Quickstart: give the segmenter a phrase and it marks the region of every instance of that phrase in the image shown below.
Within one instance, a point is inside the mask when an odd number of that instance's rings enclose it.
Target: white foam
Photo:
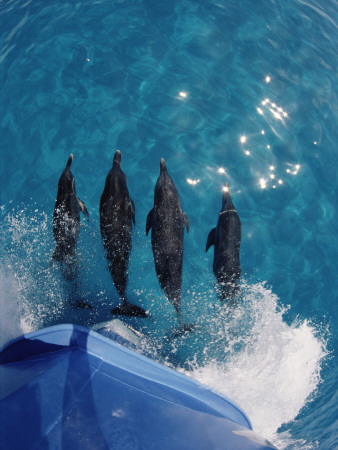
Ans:
[[[25,333],[32,331],[28,323],[22,318],[20,318],[18,302],[19,302],[19,290],[16,279],[10,270],[5,270],[3,266],[0,270],[0,312],[1,310],[0,319],[0,348],[4,346],[9,341]]]
[[[120,319],[112,319],[114,320],[98,323],[91,327],[93,330],[105,335],[111,331],[117,334],[126,340],[130,342],[136,346],[141,348],[142,344],[141,340],[143,336],[136,330],[122,322]]]
[[[248,415],[252,423],[254,430],[273,442],[277,442],[276,432],[281,425],[293,420],[304,406],[320,382],[320,370],[322,360],[326,354],[325,345],[322,339],[318,337],[315,327],[306,320],[297,321],[290,325],[286,324],[283,320],[284,309],[278,308],[277,297],[268,289],[261,284],[256,284],[247,290],[244,304],[236,310],[236,320],[250,311],[251,324],[239,351],[235,351],[231,341],[223,343],[229,351],[226,361],[213,360],[195,369],[187,374],[227,396],[237,403]]]

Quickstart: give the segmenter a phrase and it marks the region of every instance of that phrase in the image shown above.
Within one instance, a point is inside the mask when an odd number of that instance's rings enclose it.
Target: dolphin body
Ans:
[[[77,266],[76,250],[80,229],[80,211],[89,217],[85,203],[79,199],[76,194],[75,183],[74,177],[71,171],[71,165],[74,157],[70,153],[66,167],[62,173],[58,183],[58,188],[53,217],[53,233],[56,245],[52,258],[52,262],[56,261],[62,265],[65,277],[69,281],[73,280],[77,276],[78,264]]]
[[[162,158],[160,162],[160,174],[156,183],[154,195],[154,207],[149,213],[147,217],[146,228],[146,235],[152,228],[151,240],[156,272],[160,285],[167,297],[173,305],[179,317],[181,313],[181,295],[183,252],[184,226],[189,230],[189,221],[187,215],[182,211],[178,192],[176,187],[166,168],[165,160]]]
[[[206,252],[214,244],[214,252],[213,269],[217,282],[217,291],[221,300],[233,299],[240,289],[238,285],[238,280],[241,274],[240,259],[241,227],[241,223],[231,199],[228,183],[227,183],[223,193],[222,202],[222,207],[218,219],[217,226],[210,231],[208,237],[206,245]]]
[[[123,304],[112,310],[112,314],[146,317],[147,315],[144,309],[128,302],[125,293],[127,288],[129,259],[132,247],[132,224],[135,223],[135,208],[134,203],[130,197],[126,181],[126,177],[121,168],[121,153],[118,149],[114,156],[113,165],[107,176],[104,189],[100,201],[100,226],[102,238],[109,270],[118,293],[123,300]]]

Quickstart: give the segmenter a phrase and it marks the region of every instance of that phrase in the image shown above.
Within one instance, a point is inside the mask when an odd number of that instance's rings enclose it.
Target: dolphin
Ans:
[[[222,207],[218,219],[217,226],[210,231],[207,239],[206,248],[206,252],[214,244],[214,250],[213,271],[217,280],[217,289],[220,300],[233,299],[239,291],[238,280],[241,274],[240,259],[241,227],[241,223],[238,215],[232,202],[228,183],[227,182],[223,192],[222,201]]]
[[[106,178],[105,186],[100,201],[100,227],[106,258],[108,262],[108,268],[118,293],[122,299],[123,304],[112,310],[111,314],[117,314],[133,316],[146,317],[147,315],[144,309],[127,301],[126,292],[128,277],[128,268],[130,255],[132,247],[132,224],[135,223],[135,208],[133,200],[130,198],[125,175],[121,168],[121,153],[118,149],[114,155],[113,164]]]
[[[88,211],[84,202],[79,199],[76,194],[75,183],[74,177],[71,171],[71,166],[74,156],[70,154],[65,168],[58,182],[58,188],[53,217],[53,233],[56,245],[52,258],[52,262],[56,261],[63,266],[65,277],[69,280],[76,278],[77,272],[77,265],[76,250],[80,229],[80,211],[89,217]]]
[[[152,229],[151,236],[151,240],[156,272],[160,285],[167,297],[173,305],[179,317],[181,313],[181,295],[183,252],[184,225],[189,232],[189,221],[187,215],[182,211],[178,192],[174,183],[167,170],[165,161],[162,157],[160,161],[160,174],[156,183],[154,195],[154,206],[147,216],[146,227],[146,235]]]

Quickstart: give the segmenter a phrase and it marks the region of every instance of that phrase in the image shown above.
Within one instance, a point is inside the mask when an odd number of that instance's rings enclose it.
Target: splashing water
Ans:
[[[245,298],[243,304],[236,308],[232,317],[226,319],[229,325],[228,331],[224,338],[224,344],[227,348],[226,357],[223,361],[215,358],[185,374],[211,386],[216,390],[229,397],[241,406],[248,414],[256,431],[276,443],[276,432],[281,425],[295,419],[316,389],[321,379],[320,372],[322,360],[327,354],[324,338],[319,336],[315,326],[305,320],[297,320],[289,326],[282,318],[288,308],[278,308],[278,298],[262,283],[245,286]],[[235,332],[237,326],[246,328],[246,334],[240,333],[242,340],[240,348],[238,346],[238,332],[231,337],[231,333]],[[219,320],[224,320],[220,315]]]
[[[151,294],[147,296],[152,299],[152,320],[142,322],[139,328],[145,337],[142,341],[142,351],[152,354],[153,358],[209,386],[232,399],[244,409],[250,418],[255,430],[282,448],[290,441],[292,446],[296,444],[287,434],[276,434],[281,425],[294,420],[316,390],[321,380],[320,374],[322,362],[327,353],[324,333],[308,321],[299,319],[289,324],[283,319],[290,308],[280,306],[279,298],[263,283],[242,282],[242,297],[236,306],[220,305],[214,292],[210,292],[202,280],[199,286],[193,286],[190,291],[189,321],[194,321],[195,331],[178,336],[168,335],[168,316],[158,307],[158,301]],[[68,321],[85,325],[111,319],[109,299],[104,306],[105,293],[103,288],[99,312],[70,310],[65,303],[65,295],[59,275],[50,269],[50,258],[53,247],[47,215],[36,210],[31,218],[27,220],[27,211],[6,213],[2,207],[4,225],[1,236],[2,245],[6,255],[0,271],[1,301],[1,345],[21,334],[44,326]],[[305,442],[297,442],[298,448],[307,448]]]
[[[32,331],[32,329],[24,318],[19,318],[19,311],[18,300],[20,297],[20,291],[17,285],[17,281],[11,272],[5,271],[4,267],[0,267],[0,288],[1,292],[0,299],[0,309],[1,313],[0,318],[0,348],[9,341],[24,333]]]

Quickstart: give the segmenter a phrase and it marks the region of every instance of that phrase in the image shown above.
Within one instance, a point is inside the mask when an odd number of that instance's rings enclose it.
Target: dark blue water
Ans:
[[[337,326],[337,269],[338,249],[337,226],[337,4],[334,0],[234,1],[116,1],[48,2],[19,0],[0,3],[1,157],[0,177],[1,253],[1,344],[21,333],[63,321],[90,325],[113,318],[108,311],[120,302],[106,268],[99,228],[98,204],[115,150],[120,148],[130,193],[137,209],[129,276],[128,297],[151,312],[152,319],[128,321],[146,337],[144,346],[169,364],[234,399],[250,415],[254,428],[281,448],[333,449],[338,446],[336,370]],[[190,220],[190,231],[185,237],[182,297],[182,308],[184,319],[197,324],[195,332],[187,336],[165,339],[176,324],[175,311],[158,287],[149,237],[145,235],[146,217],[153,204],[153,193],[162,156],[180,193],[182,205]],[[71,152],[75,155],[72,168],[79,197],[86,203],[91,217],[89,223],[83,220],[79,244],[80,276],[78,295],[95,309],[76,311],[67,306],[67,287],[57,269],[49,266],[53,250],[52,219],[58,179]],[[227,181],[242,224],[241,264],[243,301],[234,310],[220,306],[215,293],[211,250],[205,254],[206,237],[216,223],[221,204],[222,189]]]

